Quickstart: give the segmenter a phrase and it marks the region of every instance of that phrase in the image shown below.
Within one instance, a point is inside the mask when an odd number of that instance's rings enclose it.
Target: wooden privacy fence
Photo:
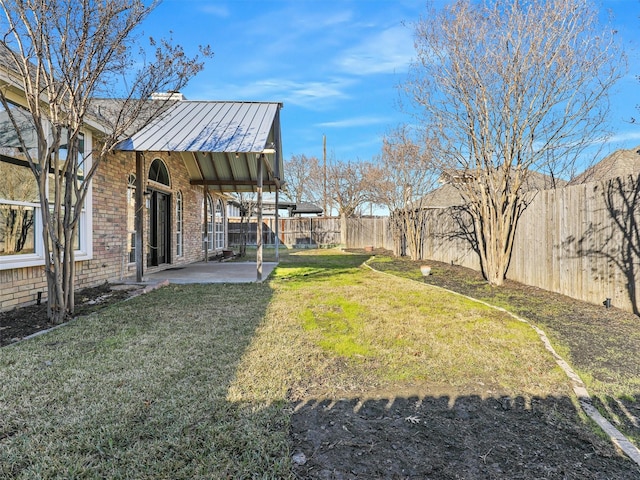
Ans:
[[[612,305],[639,314],[637,294],[640,278],[640,177],[629,177],[603,182],[597,182],[538,192],[518,222],[513,252],[506,278],[600,305],[609,297]],[[451,208],[429,212],[428,226],[424,238],[423,252],[425,258],[461,265],[480,270],[479,258],[460,226],[461,222],[469,222],[470,218],[459,210]]]
[[[640,218],[640,177],[630,177],[603,182],[591,183],[560,189],[541,192],[523,215],[516,234],[516,246],[508,272],[508,277],[517,281],[567,295],[579,299],[598,304],[610,298],[613,305],[638,314],[638,300],[635,293],[639,285],[640,249],[640,235],[638,229]]]
[[[640,284],[640,176],[629,176],[604,182],[597,182],[538,192],[518,222],[513,252],[507,274],[509,279],[566,295],[581,300],[599,304],[610,298],[611,305],[640,314],[639,298]],[[280,219],[280,242],[288,247],[344,245],[348,248],[362,248],[370,246],[395,250],[388,217],[339,218],[297,217]],[[422,248],[424,258],[461,265],[480,271],[479,256],[473,248],[473,239],[467,232],[471,230],[469,215],[457,207],[429,210]],[[267,218],[265,222],[263,243],[275,244],[275,219]],[[229,238],[231,245],[239,245],[239,237],[229,225]],[[255,221],[249,236],[249,244],[255,244]]]
[[[340,217],[286,217],[279,219],[279,236],[281,244],[290,247],[318,247],[342,245],[348,248],[363,248],[367,246],[392,249],[393,244],[388,231],[388,217],[369,217],[340,219]],[[264,218],[263,223],[263,245],[275,245],[275,218]],[[242,237],[240,223],[236,222],[229,222],[228,231],[228,242],[231,247],[242,244]],[[255,218],[248,224],[247,244],[256,245],[257,224]]]
[[[376,248],[384,248],[389,250],[393,250],[393,241],[389,227],[389,217],[361,217],[359,218],[349,218],[345,219],[345,228],[346,234],[343,242],[347,248],[364,248],[370,246]]]

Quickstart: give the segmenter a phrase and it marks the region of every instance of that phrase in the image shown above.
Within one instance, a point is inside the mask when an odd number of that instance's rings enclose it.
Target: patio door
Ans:
[[[156,266],[170,262],[171,240],[170,229],[170,195],[159,191],[151,191],[149,218],[150,217],[148,266]]]

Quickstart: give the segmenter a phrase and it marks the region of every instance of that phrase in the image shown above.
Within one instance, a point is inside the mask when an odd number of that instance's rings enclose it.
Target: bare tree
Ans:
[[[323,175],[322,168],[318,159],[314,156],[308,157],[303,154],[299,155],[292,155],[285,165],[285,172],[286,180],[284,194],[292,201],[297,203],[306,202],[316,203],[321,201],[323,192]]]
[[[408,255],[415,260],[421,259],[423,255],[422,248],[427,216],[426,214],[427,196],[438,184],[438,172],[432,157],[433,146],[430,138],[419,139],[409,126],[401,125],[383,137],[382,153],[372,175],[372,201],[387,208],[390,213],[391,226],[396,253],[400,255]]]
[[[152,92],[179,90],[203,66],[194,58],[188,58],[180,47],[173,46],[169,41],[151,42],[154,53],[152,61],[134,57],[132,52],[138,41],[135,31],[159,2],[154,0],[147,6],[140,0],[0,0],[0,29],[3,41],[0,45],[7,70],[0,93],[0,99],[11,120],[38,186],[40,209],[42,217],[46,277],[48,282],[48,314],[54,321],[60,322],[74,311],[74,239],[77,235],[80,217],[90,183],[99,165],[133,125],[144,123],[163,107],[163,102],[148,102]],[[103,135],[95,141],[93,151],[85,157],[82,150],[82,137],[88,119],[102,123]],[[14,108],[8,100],[13,86],[23,91],[30,120],[27,129],[12,112]],[[116,94],[121,99],[99,115],[91,110],[97,96]],[[26,137],[35,134],[37,148],[28,148]],[[210,55],[206,47],[201,53]]]
[[[367,162],[338,161],[334,161],[327,168],[327,182],[328,194],[337,206],[338,212],[341,217],[351,217],[360,215],[360,208],[371,198],[372,186],[372,182],[374,171],[371,163]]]
[[[424,123],[437,132],[439,149],[433,154],[441,163],[440,168],[448,173],[467,202],[472,216],[483,273],[491,284],[501,285],[506,275],[518,220],[532,197],[523,194],[525,188],[537,188],[531,180],[533,174],[545,174],[553,178],[569,175],[587,149],[605,138],[604,126],[608,109],[607,93],[620,76],[624,60],[611,29],[598,24],[597,13],[589,0],[487,0],[483,2],[460,0],[438,12],[431,12],[416,24],[415,41],[418,59],[405,86],[413,103],[421,108]]]
[[[240,214],[240,234],[241,238],[239,256],[244,258],[246,255],[246,249],[248,241],[250,222],[251,224],[251,219],[257,208],[257,199],[254,193],[239,192],[234,195],[235,199],[239,206]]]

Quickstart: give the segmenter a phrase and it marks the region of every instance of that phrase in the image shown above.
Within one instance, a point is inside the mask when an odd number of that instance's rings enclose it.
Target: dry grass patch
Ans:
[[[274,293],[265,321],[258,331],[244,359],[232,389],[232,398],[263,399],[269,396],[267,385],[273,385],[272,399],[289,398],[299,399],[309,395],[337,398],[369,391],[402,389],[418,385],[445,385],[453,394],[567,395],[569,391],[565,377],[541,345],[532,329],[508,316],[476,303],[404,279],[381,275],[359,267],[369,257],[342,255],[333,250],[300,251],[278,267],[272,281]],[[266,380],[258,385],[248,382],[252,375]]]
[[[242,478],[254,472],[261,472],[268,477],[286,478],[289,473],[287,419],[280,405],[263,406],[226,401],[227,390],[245,349],[262,319],[271,295],[269,285],[168,286],[93,316],[80,319],[56,331],[27,342],[0,350],[0,374],[4,381],[0,400],[0,478],[134,478],[138,479],[179,478]]]

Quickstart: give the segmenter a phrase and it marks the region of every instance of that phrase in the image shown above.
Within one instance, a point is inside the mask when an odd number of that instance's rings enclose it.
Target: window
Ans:
[[[32,159],[37,160],[37,137],[30,113],[21,107],[10,103],[8,111],[0,105],[0,269],[7,269],[44,264],[42,237],[42,228],[38,186],[28,162],[29,155]],[[91,190],[86,197],[86,207],[82,210],[77,234],[74,240],[77,260],[91,258],[92,251],[91,232],[92,227],[91,210]],[[91,138],[80,136],[79,143],[81,168],[85,167],[85,151],[91,150]],[[67,146],[63,145],[59,151],[60,158],[65,158]],[[11,117],[15,120],[20,130],[20,136],[16,133]],[[53,175],[48,175],[49,182]]]
[[[240,217],[240,208],[238,204],[229,202],[228,204],[227,202],[227,217],[230,218]]]
[[[216,203],[215,216],[215,249],[223,249],[225,246],[224,238],[225,228],[223,203],[221,199],[217,199]]]
[[[41,220],[36,218],[36,211],[39,207],[38,198],[38,189],[35,178],[27,165],[10,163],[10,159],[0,157],[0,256],[36,254],[36,222]]]
[[[129,174],[128,178],[127,193],[127,243],[128,259],[129,263],[134,263],[136,259],[135,258],[135,203],[136,181],[136,176],[133,174]]]
[[[81,132],[78,137],[78,170],[76,178],[78,183],[83,180],[83,170],[85,162],[85,145],[84,136]],[[60,162],[65,161],[67,157],[68,147],[68,136],[67,129],[63,128],[62,130],[61,137],[63,143],[60,147],[58,153]],[[55,177],[53,173],[48,174],[49,184],[48,193],[50,202],[55,194]],[[75,234],[73,238],[74,248],[75,251],[79,251],[83,247],[84,239],[82,235]],[[85,215],[84,213],[85,209],[83,204],[80,214],[80,223],[83,224]],[[75,192],[72,192],[73,197],[72,202],[76,201]]]
[[[163,185],[170,186],[170,181],[168,171],[166,166],[163,161],[159,159],[155,159],[152,163],[149,170],[149,180]]]
[[[176,192],[176,255],[179,257],[183,256],[183,197],[181,191]]]
[[[0,206],[0,256],[14,255],[35,254],[35,207],[26,205],[13,205],[2,203]]]
[[[34,158],[37,158],[38,151],[37,147],[38,143],[34,124],[30,114],[28,111],[14,104],[9,104],[9,111],[5,110],[0,104],[0,154],[4,157],[8,157],[14,160],[20,160],[27,164],[27,152]],[[20,130],[24,145],[22,145],[10,117],[13,117]]]
[[[212,250],[214,247],[213,239],[214,241],[214,213],[212,201],[211,196],[207,194],[206,199],[207,203],[206,214],[206,233],[205,230],[205,212],[204,203],[203,201],[202,217],[202,221],[203,249]]]
[[[33,155],[37,155],[37,142],[34,131],[28,112],[16,106],[11,105],[9,113],[5,109],[0,110],[0,257],[36,254],[36,231],[38,226],[36,222],[36,210],[39,206],[38,199],[38,186],[29,166],[25,150],[21,144],[9,116],[11,114],[25,132],[23,136],[27,149]]]

